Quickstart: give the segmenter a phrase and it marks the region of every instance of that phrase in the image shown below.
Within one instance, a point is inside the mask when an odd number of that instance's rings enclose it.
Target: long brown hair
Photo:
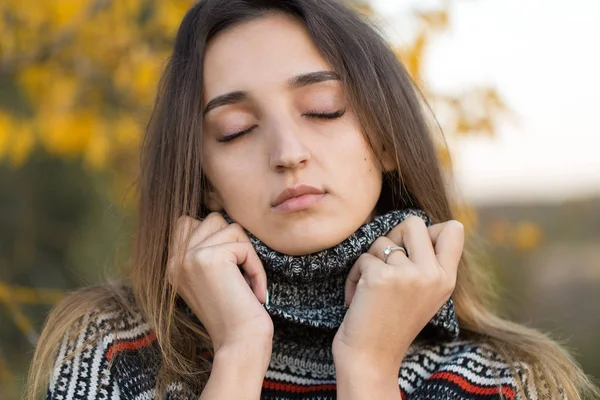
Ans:
[[[454,219],[451,202],[440,165],[424,102],[410,76],[382,37],[354,11],[334,0],[202,0],[187,12],[178,31],[172,55],[161,79],[154,108],[141,149],[138,219],[133,258],[127,275],[135,297],[133,304],[141,310],[155,331],[162,358],[162,366],[157,378],[157,393],[162,393],[169,380],[177,378],[199,388],[208,377],[209,364],[199,365],[195,357],[203,346],[210,348],[210,341],[189,316],[181,312],[176,294],[164,277],[171,231],[177,218],[185,214],[201,218],[208,214],[204,201],[207,182],[202,173],[202,140],[203,58],[206,45],[214,36],[238,23],[276,12],[286,13],[302,21],[321,53],[341,77],[351,106],[356,112],[366,138],[380,161],[382,149],[393,150],[396,155],[396,172],[386,173],[377,212],[418,206],[430,215],[434,223]],[[502,319],[492,313],[486,303],[490,285],[484,285],[485,270],[473,268],[466,251],[459,267],[454,299],[463,337],[487,343],[497,349],[510,365],[524,363],[530,368],[530,379],[548,383],[552,398],[558,398],[560,385],[569,399],[581,399],[584,393],[597,394],[592,384],[567,352],[555,342],[537,331]],[[76,292],[54,309],[50,315],[36,350],[30,373],[28,398],[32,400],[47,384],[47,372],[55,356],[54,349],[67,328],[86,312],[108,303],[130,306],[116,285],[105,285]]]

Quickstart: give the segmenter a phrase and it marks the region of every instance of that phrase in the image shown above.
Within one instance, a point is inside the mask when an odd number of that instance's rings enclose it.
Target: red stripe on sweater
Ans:
[[[266,389],[296,393],[305,393],[321,391],[336,391],[336,384],[307,385],[307,386],[288,383],[283,383],[265,379],[262,387]]]
[[[436,379],[443,380],[454,383],[467,392],[480,395],[496,395],[501,391],[507,400],[514,400],[515,394],[512,388],[502,385],[500,389],[496,387],[485,387],[470,383],[463,377],[457,374],[446,372],[439,372],[432,375],[429,379]],[[263,388],[273,390],[295,393],[306,393],[320,391],[336,391],[336,384],[307,385],[306,386],[288,383],[283,383],[265,379],[263,382]],[[410,397],[400,389],[401,398],[405,400]]]
[[[507,386],[502,385],[500,389],[497,387],[486,387],[477,385],[470,382],[463,377],[457,374],[449,372],[436,372],[428,379],[439,379],[451,382],[457,385],[464,390],[471,393],[483,395],[493,395],[497,394],[501,391],[504,396],[509,400],[513,400],[515,396],[513,389]]]
[[[283,383],[265,379],[262,387],[266,389],[296,393],[304,393],[322,391],[336,391],[336,384],[329,384],[313,385],[305,386],[294,384],[287,383]],[[400,388],[401,400],[407,400],[408,398],[407,394]]]
[[[147,335],[135,340],[118,342],[109,346],[109,347],[106,353],[106,356],[109,361],[114,357],[116,353],[126,350],[134,350],[149,346],[151,344],[156,340],[156,335],[154,330]]]

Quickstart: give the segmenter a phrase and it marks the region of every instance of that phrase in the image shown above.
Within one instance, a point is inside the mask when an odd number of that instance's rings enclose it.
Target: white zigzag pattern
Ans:
[[[336,384],[335,378],[334,380],[321,380],[315,379],[305,378],[290,374],[273,371],[268,370],[265,376],[265,378],[276,380],[282,382],[288,382],[293,384],[302,385],[308,385],[331,384]]]
[[[427,357],[438,364],[450,361],[454,359],[461,358],[470,359],[475,361],[486,367],[495,369],[511,371],[509,366],[506,362],[492,360],[483,356],[476,351],[480,349],[475,349],[475,351],[467,351],[454,353],[446,356],[427,348],[423,348],[418,351],[418,353]]]

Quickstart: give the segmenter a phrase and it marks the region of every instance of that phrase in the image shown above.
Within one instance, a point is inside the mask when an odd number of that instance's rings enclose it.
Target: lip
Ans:
[[[272,207],[276,210],[286,212],[292,212],[307,208],[317,203],[324,198],[326,194],[324,190],[305,184],[301,184],[296,186],[287,188],[280,193],[275,199],[272,204]]]

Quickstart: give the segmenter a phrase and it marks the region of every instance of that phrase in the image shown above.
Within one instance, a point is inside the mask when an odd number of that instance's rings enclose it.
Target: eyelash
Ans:
[[[333,112],[327,113],[309,112],[302,115],[313,118],[326,119],[329,120],[339,118],[344,115],[346,109],[344,109]],[[217,139],[218,142],[228,142],[251,131],[259,125],[255,124],[243,130],[227,136]]]

